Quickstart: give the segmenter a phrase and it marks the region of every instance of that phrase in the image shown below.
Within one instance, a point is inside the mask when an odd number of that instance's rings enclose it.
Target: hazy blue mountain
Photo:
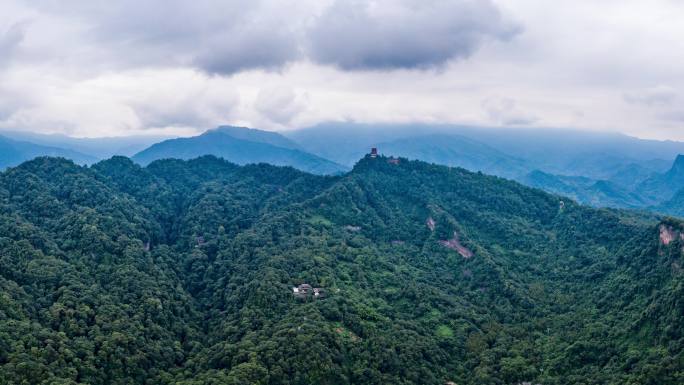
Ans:
[[[270,144],[278,147],[292,149],[303,150],[300,145],[288,138],[278,133],[274,132],[244,127],[228,126],[219,126],[218,128],[211,130],[211,131],[224,133],[233,137],[239,139],[255,142]]]
[[[345,122],[332,122],[283,133],[283,134],[297,142],[307,151],[347,166],[353,166],[363,155],[367,153],[369,148],[380,143],[392,142],[399,139],[439,133],[448,133],[444,131],[436,130],[433,126],[423,125],[397,125],[375,124],[365,124]]]
[[[606,179],[625,188],[633,191],[639,183],[655,175],[659,172],[664,172],[669,168],[671,163],[666,163],[667,167],[653,166],[645,166],[642,164],[631,163],[626,165],[616,167],[615,172]]]
[[[404,157],[411,159],[421,160],[437,164],[462,167],[472,171],[481,171],[485,173],[514,179],[529,172],[530,168],[526,162],[503,153],[483,143],[458,135],[433,134],[424,136],[405,138],[378,144],[379,151],[385,154]]]
[[[684,187],[684,155],[678,155],[669,171],[663,174],[656,174],[641,183],[636,187],[636,191],[642,195],[650,202],[657,204],[669,200],[680,190]]]
[[[573,130],[547,129],[488,129],[465,127],[456,129],[461,134],[483,142],[510,155],[535,162],[538,169],[557,174],[586,176],[595,179],[608,179],[614,174],[616,169],[631,164],[637,164],[645,168],[658,172],[666,171],[672,159],[684,151],[684,142],[646,140],[617,133],[588,132]]]
[[[561,195],[569,197],[579,202],[593,206],[600,207],[628,207],[635,208],[644,206],[644,202],[640,196],[610,181],[602,180],[595,180],[587,177],[555,175],[535,170],[519,180],[529,186],[538,188]]]
[[[74,151],[61,148],[45,146],[23,141],[18,141],[0,136],[0,169],[15,166],[25,161],[41,156],[46,156],[61,157],[70,159],[79,164],[89,164],[98,160],[93,157]]]
[[[87,163],[116,154],[133,155],[135,160],[144,164],[163,158],[189,159],[208,154],[220,156],[238,164],[261,162],[277,165],[288,165],[306,171],[322,174],[333,174],[347,170],[372,147],[377,147],[382,154],[426,161],[433,163],[459,167],[516,180],[528,185],[567,196],[592,206],[639,207],[660,206],[669,200],[684,184],[684,175],[681,157],[672,168],[672,161],[684,147],[680,142],[644,140],[620,134],[545,129],[515,129],[419,124],[359,124],[342,122],[324,124],[283,134],[242,127],[222,126],[192,138],[167,139],[157,143],[158,137],[134,137],[93,139],[11,132],[12,138],[23,138],[42,146],[42,150],[21,152],[16,145],[6,146],[0,157],[7,164],[16,164],[37,155],[55,155],[70,158],[80,163]]]
[[[684,217],[684,187],[676,192],[672,198],[667,201],[660,204],[650,208],[654,211],[674,216],[680,217]]]
[[[681,210],[684,206],[684,156],[678,155],[668,171],[661,173],[657,173],[640,165],[632,164],[619,169],[615,173],[609,180],[598,180],[582,176],[564,176],[547,173],[537,170],[520,179],[522,183],[576,199],[577,201],[595,206],[645,208],[649,207],[656,211],[677,215],[684,214]]]
[[[214,155],[240,165],[255,163],[266,163],[281,166],[290,166],[305,171],[318,174],[333,174],[345,171],[347,168],[343,166],[322,158],[291,147],[293,144],[286,138],[277,138],[281,135],[250,129],[233,127],[229,129],[223,128],[208,131],[196,137],[171,139],[155,144],[132,157],[136,162],[146,165],[155,160],[168,158],[185,159],[191,159],[206,155]],[[274,144],[275,143],[291,146],[289,147],[281,147]],[[248,138],[253,140],[246,140],[242,138]]]
[[[486,145],[508,156],[525,161],[531,168],[554,174],[584,176],[594,179],[611,179],[616,170],[632,164],[654,172],[665,172],[671,160],[684,151],[684,142],[646,140],[615,133],[602,133],[555,129],[510,129],[447,125],[411,124],[360,124],[343,122],[322,124],[285,134],[301,145],[305,150],[342,164],[351,165],[373,145],[434,134],[447,135],[458,135]]]
[[[48,135],[22,131],[2,131],[2,135],[13,140],[29,142],[44,146],[61,148],[70,150],[93,157],[99,160],[109,158],[115,155],[131,156],[155,143],[168,139],[173,138],[172,136],[148,135],[142,135],[119,137],[89,138],[79,138],[56,134],[52,134]]]

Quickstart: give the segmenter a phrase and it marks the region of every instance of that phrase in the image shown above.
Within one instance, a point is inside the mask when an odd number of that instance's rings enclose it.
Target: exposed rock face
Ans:
[[[660,236],[659,236],[661,244],[666,246],[670,244],[676,237],[677,235],[674,229],[670,226],[664,225],[666,224],[661,224],[660,227]]]
[[[460,243],[458,234],[455,231],[452,239],[446,240],[440,240],[439,243],[443,246],[456,251],[462,256],[467,259],[474,255],[472,251],[465,247]]]
[[[433,218],[431,217],[430,217],[426,220],[426,224],[428,228],[432,231],[436,230],[435,229],[435,226],[436,224]]]

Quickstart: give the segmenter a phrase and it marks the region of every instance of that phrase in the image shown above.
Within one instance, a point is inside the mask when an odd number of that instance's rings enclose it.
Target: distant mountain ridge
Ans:
[[[368,147],[398,140],[403,140],[436,134],[465,137],[488,146],[512,157],[525,160],[531,163],[532,168],[556,174],[584,176],[594,179],[606,179],[619,165],[638,164],[655,171],[665,171],[678,154],[684,154],[684,142],[645,140],[617,133],[585,132],[576,130],[519,128],[515,129],[450,125],[426,124],[367,124],[343,122],[321,124],[283,134],[294,140],[310,152],[342,164],[351,165],[361,156]]]
[[[16,166],[28,160],[41,156],[47,156],[68,158],[79,164],[88,164],[96,162],[99,159],[74,151],[56,147],[44,146],[28,142],[15,140],[0,136],[0,170],[4,169],[8,167]]]
[[[580,202],[595,206],[601,206],[631,208],[645,207],[645,204],[638,194],[631,193],[620,186],[610,181],[602,180],[595,180],[585,177],[556,175],[543,172],[539,170],[535,170],[520,180],[523,184],[557,194],[567,196]]]
[[[73,137],[60,134],[43,134],[31,132],[8,130],[10,131],[0,131],[0,135],[15,141],[29,142],[38,145],[50,147],[55,147],[87,155],[95,159],[100,160],[107,159],[115,155],[131,156],[155,143],[168,139],[174,138],[173,136],[163,135],[140,135],[116,137],[99,137],[95,138],[81,137]]]
[[[672,198],[680,189],[684,188],[684,155],[678,155],[673,163],[671,168],[664,174],[656,174],[640,183],[637,188],[650,202],[655,203],[666,201]]]
[[[278,133],[270,131],[266,131],[247,127],[229,126],[224,125],[208,131],[208,132],[219,133],[223,133],[237,139],[268,144],[282,148],[298,150],[304,151],[300,145],[288,138]]]
[[[479,171],[489,174],[503,176],[511,179],[515,179],[524,174],[530,169],[530,165],[523,160],[513,157],[485,144],[460,135],[430,134],[428,135],[408,138],[404,138],[378,144],[379,151],[388,155],[399,156],[444,165],[461,167],[473,171]]]
[[[644,140],[617,133],[597,133],[563,130],[521,129],[507,129],[441,125],[417,124],[383,124],[327,123],[285,134],[309,151],[346,165],[362,155],[368,147],[377,147],[380,153],[427,161],[439,164],[463,167],[472,171],[478,171],[507,178],[554,193],[567,196],[589,205],[600,207],[644,208],[661,203],[673,196],[675,192],[684,186],[684,182],[670,174],[663,176],[670,167],[673,158],[684,151],[684,142]]]
[[[597,207],[644,208],[666,213],[677,213],[667,207],[678,207],[678,193],[684,186],[684,156],[673,158],[684,151],[684,143],[643,140],[619,134],[576,132],[564,130],[500,129],[420,124],[410,125],[384,125],[337,123],[325,124],[302,130],[279,133],[250,128],[223,125],[191,138],[170,138],[154,143],[155,137],[125,137],[96,139],[14,132],[0,144],[0,167],[17,164],[40,155],[61,156],[85,165],[116,154],[128,155],[143,166],[160,158],[192,159],[205,155],[216,155],[237,164],[262,163],[291,167],[317,174],[338,174],[348,171],[355,160],[367,153],[370,147],[377,147],[381,154],[398,156],[477,171],[510,179]]]
[[[266,163],[279,166],[290,166],[300,170],[316,174],[334,174],[346,171],[348,168],[318,156],[310,154],[299,149],[295,143],[279,134],[241,127],[231,127],[223,126],[194,137],[186,138],[171,139],[155,144],[133,156],[133,160],[141,164],[146,165],[156,160],[171,158],[187,160],[206,155],[214,155],[240,165],[255,163]]]

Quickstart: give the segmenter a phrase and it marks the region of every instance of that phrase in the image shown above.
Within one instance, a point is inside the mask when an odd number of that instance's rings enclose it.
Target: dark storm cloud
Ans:
[[[487,39],[506,40],[519,32],[519,27],[504,18],[500,11],[488,0],[415,1],[411,0],[366,2],[340,0],[327,10],[316,22],[309,34],[310,43],[309,48],[312,59],[320,63],[331,64],[346,70],[365,69],[401,69],[424,68],[439,66],[450,60],[469,57]]]

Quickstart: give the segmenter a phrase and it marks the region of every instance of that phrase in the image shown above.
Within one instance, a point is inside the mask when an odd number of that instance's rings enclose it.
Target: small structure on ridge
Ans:
[[[293,294],[296,298],[303,299],[307,299],[312,296],[315,299],[325,298],[325,288],[313,288],[310,284],[304,283],[292,288]]]
[[[325,297],[325,290],[322,288],[313,288],[313,294],[314,298],[321,298]]]
[[[370,149],[372,150],[371,151],[370,154],[371,158],[376,158],[378,155],[377,149],[378,148],[374,147]]]

